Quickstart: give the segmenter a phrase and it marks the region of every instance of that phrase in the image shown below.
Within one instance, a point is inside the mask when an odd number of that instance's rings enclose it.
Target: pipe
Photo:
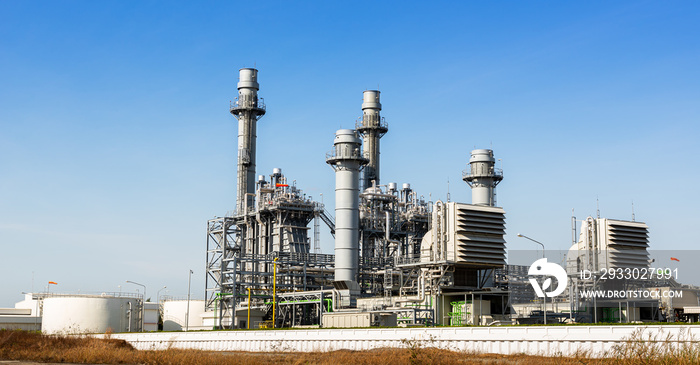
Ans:
[[[273,277],[273,328],[276,328],[276,321],[275,323],[276,317],[276,274],[277,270],[276,267],[277,261],[280,257],[276,257],[273,261],[274,272]]]
[[[424,302],[425,300],[425,281],[424,272],[422,269],[419,277],[418,286],[419,297],[415,299],[402,299],[396,300],[396,302],[401,303],[417,303]],[[431,298],[431,307],[432,305],[432,296]]]
[[[126,302],[128,303],[129,310],[128,311],[128,332],[131,332],[132,313],[132,305],[131,301]]]
[[[250,317],[251,299],[251,289],[249,288],[247,288],[248,292],[248,299],[247,318],[247,329],[250,329]]]

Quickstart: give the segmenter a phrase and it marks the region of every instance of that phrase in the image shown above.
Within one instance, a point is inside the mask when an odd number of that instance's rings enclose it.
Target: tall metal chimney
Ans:
[[[252,208],[254,204],[256,169],[256,123],[266,112],[263,99],[258,97],[259,85],[257,81],[258,70],[251,68],[243,68],[239,70],[238,97],[230,106],[230,111],[238,120],[238,145],[237,178],[237,215],[246,214],[246,208]]]
[[[368,162],[361,154],[361,141],[355,130],[341,129],[336,132],[333,151],[327,155],[326,161],[335,171],[336,178],[335,213],[335,281],[346,283],[339,289],[359,289],[356,279],[359,265],[359,172],[362,166]]]
[[[496,206],[495,192],[495,188],[503,178],[503,170],[495,168],[495,161],[492,150],[488,149],[477,149],[472,151],[469,163],[469,167],[463,173],[463,180],[469,184],[472,190],[472,204],[477,205]]]
[[[380,180],[380,138],[385,135],[388,130],[388,126],[384,120],[380,116],[381,107],[380,100],[380,91],[374,90],[368,90],[363,92],[363,103],[362,105],[363,115],[361,124],[356,125],[357,131],[362,135],[364,151],[369,160],[368,164],[364,169],[363,186],[363,190],[372,187],[372,180],[379,186]]]

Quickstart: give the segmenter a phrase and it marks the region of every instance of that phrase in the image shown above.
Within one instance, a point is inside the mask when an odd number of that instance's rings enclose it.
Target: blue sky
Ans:
[[[236,120],[228,113],[228,103],[235,98],[238,68],[256,66],[268,113],[258,124],[258,174],[269,174],[276,166],[306,192],[333,208],[334,175],[323,159],[337,129],[353,127],[360,110],[363,89],[380,89],[389,132],[381,141],[382,182],[410,183],[425,198],[445,200],[449,183],[452,200],[470,203],[470,191],[460,177],[473,148],[493,148],[506,177],[497,189],[499,205],[507,211],[508,248],[532,250],[534,243],[515,236],[519,232],[545,243],[548,249],[565,249],[570,245],[572,208],[579,219],[595,214],[597,198],[604,218],[631,219],[633,201],[637,218],[649,224],[652,248],[694,250],[699,242],[693,228],[699,216],[700,194],[695,186],[700,180],[696,159],[700,154],[700,4],[691,1],[645,2],[359,2],[217,2],[99,1],[32,2],[0,1],[0,243],[2,247],[0,306],[12,306],[24,291],[44,290],[49,279],[60,284],[51,290],[78,292],[134,291],[140,287],[124,283],[127,279],[147,285],[149,297],[165,285],[169,295],[186,296],[188,270],[193,269],[193,296],[203,297],[206,221],[235,207]],[[332,237],[324,231],[322,251],[332,253]]]

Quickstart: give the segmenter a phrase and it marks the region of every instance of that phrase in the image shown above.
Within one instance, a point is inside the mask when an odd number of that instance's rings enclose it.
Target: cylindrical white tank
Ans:
[[[362,165],[367,163],[367,159],[363,158],[360,151],[361,141],[355,130],[342,129],[337,131],[334,143],[334,153],[328,157],[326,162],[334,168],[336,174],[335,217],[335,281],[351,281],[355,282],[359,265],[359,172]]]
[[[140,299],[109,296],[64,296],[60,297],[49,297],[43,300],[42,333],[63,333],[67,334],[78,333],[103,333],[109,330],[116,332],[136,331],[140,329],[141,323],[141,314]]]
[[[503,178],[502,171],[495,169],[495,159],[493,155],[493,151],[489,149],[478,149],[472,150],[468,169],[463,172],[463,180],[469,184],[472,190],[472,204],[476,205],[495,206],[495,188]]]
[[[185,330],[186,326],[191,330],[201,329],[202,325],[202,315],[205,310],[204,300],[190,300],[189,307],[189,321],[187,321],[187,300],[169,300],[164,302],[163,303],[163,331],[174,331]]]

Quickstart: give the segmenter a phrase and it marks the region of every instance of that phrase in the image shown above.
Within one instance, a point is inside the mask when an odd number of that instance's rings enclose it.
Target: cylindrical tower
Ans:
[[[469,184],[472,190],[472,204],[477,205],[496,206],[495,192],[495,188],[503,178],[503,170],[495,168],[495,159],[493,155],[493,151],[489,149],[477,149],[472,151],[469,163],[469,167],[463,172],[463,180]]]
[[[335,219],[335,281],[356,281],[359,264],[359,173],[362,166],[369,162],[361,155],[361,141],[355,130],[341,129],[336,132],[333,152],[327,155],[326,161],[336,172]]]
[[[372,186],[372,180],[379,186],[380,180],[380,139],[388,130],[388,126],[384,120],[380,115],[381,108],[380,99],[380,91],[374,90],[366,90],[363,94],[363,102],[362,106],[363,114],[362,121],[356,125],[357,131],[362,135],[364,152],[369,161],[364,169],[363,178],[363,191]]]
[[[237,183],[237,215],[246,214],[245,207],[253,207],[254,203],[256,168],[256,123],[266,112],[263,99],[258,97],[259,85],[257,81],[258,70],[251,68],[243,68],[239,70],[238,97],[230,106],[230,111],[238,120],[238,140]]]

